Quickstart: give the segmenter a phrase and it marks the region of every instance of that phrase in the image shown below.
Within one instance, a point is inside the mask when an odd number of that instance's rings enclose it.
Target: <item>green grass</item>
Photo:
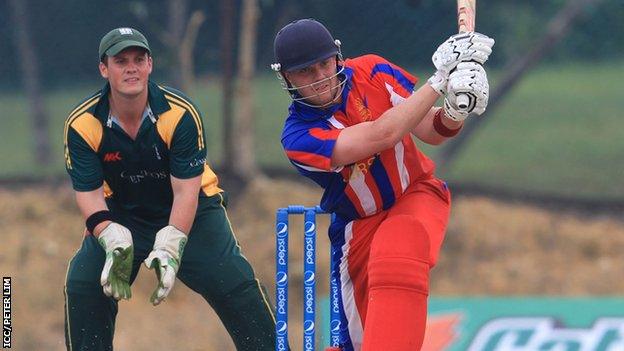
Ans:
[[[533,71],[511,92],[497,109],[490,111],[488,123],[472,137],[448,173],[441,175],[451,181],[476,183],[519,191],[543,192],[567,196],[590,197],[624,198],[624,184],[621,180],[624,172],[624,144],[622,140],[624,101],[620,84],[624,78],[621,62],[597,65],[581,64],[546,67]],[[53,144],[53,167],[43,170],[35,164],[29,133],[28,105],[22,95],[0,95],[0,102],[6,117],[0,118],[0,142],[2,146],[0,177],[42,174],[58,174],[63,172],[62,149],[63,122],[67,114],[78,101],[99,87],[93,86],[52,92],[45,97],[51,120],[51,136]],[[254,80],[256,144],[258,161],[263,165],[289,167],[280,146],[280,134],[289,99],[273,75],[263,75]],[[190,93],[202,111],[206,127],[210,161],[218,165],[222,160],[222,141],[221,98],[219,80],[208,79],[200,82]],[[426,152],[435,155],[435,148],[425,147]],[[495,78],[502,72],[494,72],[492,88],[496,86]]]
[[[624,184],[621,180],[624,173],[624,145],[622,137],[624,102],[621,83],[624,78],[621,63],[612,65],[551,67],[537,70],[526,77],[492,114],[487,115],[491,120],[473,136],[447,176],[451,180],[478,183],[521,191],[546,192],[565,196],[619,198],[624,198]]]
[[[94,85],[82,90],[55,91],[48,93],[45,97],[46,110],[50,119],[50,131],[52,166],[48,168],[44,168],[37,164],[34,155],[34,145],[31,131],[33,127],[30,118],[30,105],[24,95],[0,95],[0,106],[2,106],[3,115],[0,119],[0,144],[2,148],[0,155],[0,163],[2,167],[0,171],[0,178],[7,177],[53,175],[63,172],[64,163],[63,158],[63,131],[64,121],[71,109],[81,100],[91,92],[96,90],[98,86]]]
[[[290,167],[282,151],[280,141],[281,131],[290,100],[286,93],[282,91],[277,79],[273,74],[259,76],[254,83],[254,108],[256,112],[254,123],[256,131],[255,140],[258,161],[262,166],[280,167]],[[213,163],[218,164],[222,162],[223,150],[222,124],[221,113],[222,109],[220,83],[216,80],[210,80],[201,84],[190,94],[202,110],[207,133],[209,158]],[[236,109],[237,101],[233,101],[234,109]]]

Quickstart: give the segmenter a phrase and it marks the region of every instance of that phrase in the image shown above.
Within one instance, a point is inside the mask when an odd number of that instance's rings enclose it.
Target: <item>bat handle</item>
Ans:
[[[470,101],[470,97],[465,93],[460,93],[462,94],[458,94],[456,98],[457,105],[460,110],[466,110],[469,106]]]

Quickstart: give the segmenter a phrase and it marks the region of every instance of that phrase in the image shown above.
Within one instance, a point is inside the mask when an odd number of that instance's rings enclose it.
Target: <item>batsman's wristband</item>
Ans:
[[[86,227],[89,233],[93,234],[95,227],[101,223],[105,221],[113,221],[113,217],[112,213],[108,210],[103,210],[94,213],[89,216],[86,221]]]
[[[445,114],[444,108],[439,108],[434,116],[433,123],[434,130],[439,134],[444,137],[450,138],[458,134],[464,125],[462,124],[459,128],[455,129],[451,129],[445,126],[442,121],[442,115]]]

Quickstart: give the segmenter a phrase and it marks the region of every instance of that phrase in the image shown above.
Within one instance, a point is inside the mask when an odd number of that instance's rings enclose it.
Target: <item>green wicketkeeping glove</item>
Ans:
[[[153,249],[144,262],[149,269],[154,268],[158,279],[158,285],[151,296],[150,300],[153,305],[157,305],[165,299],[172,289],[175,282],[176,275],[179,268],[184,248],[187,241],[187,236],[182,232],[173,226],[168,225],[157,232]]]
[[[131,296],[130,281],[133,259],[133,243],[131,233],[127,228],[117,223],[112,222],[99,234],[98,241],[105,251],[106,255],[104,267],[101,274],[101,282],[104,294],[117,300],[124,299],[129,299]]]

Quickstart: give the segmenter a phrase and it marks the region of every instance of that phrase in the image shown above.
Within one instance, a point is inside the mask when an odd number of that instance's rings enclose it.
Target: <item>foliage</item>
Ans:
[[[351,56],[369,52],[379,53],[404,66],[428,66],[431,53],[439,43],[456,30],[455,1],[398,1],[394,2],[309,0],[301,1],[274,0],[261,2],[261,16],[258,32],[258,70],[266,69],[273,59],[272,41],[279,27],[296,18],[313,17],[322,21],[342,40],[345,54]],[[94,81],[96,76],[97,48],[101,36],[113,27],[134,26],[144,31],[150,41],[155,56],[156,74],[166,79],[172,56],[159,39],[167,23],[167,0],[104,1],[50,0],[43,6],[37,6],[33,0],[29,2],[31,29],[45,84],[49,87],[71,85],[85,80]],[[496,50],[490,61],[493,66],[500,66],[532,45],[544,31],[547,23],[567,1],[562,0],[528,1],[497,0],[479,2],[477,14],[477,29],[498,39]],[[611,60],[615,57],[622,57],[621,43],[624,37],[624,7],[619,0],[604,0],[599,5],[589,7],[573,31],[548,58],[551,62],[566,62],[571,60]],[[196,72],[199,76],[219,71],[220,1],[190,0],[190,10],[202,9],[207,18],[200,31],[195,52]],[[2,56],[0,89],[13,90],[19,80],[19,71],[15,69],[17,57],[12,54]],[[4,38],[13,38],[7,2],[0,2],[0,35]],[[4,39],[0,44],[0,53],[14,53],[14,41]],[[55,16],[49,16],[52,8]]]
[[[489,123],[470,140],[450,173],[441,175],[455,182],[467,182],[521,191],[544,192],[570,196],[624,198],[624,187],[615,180],[621,178],[621,161],[624,157],[624,147],[620,140],[621,120],[619,113],[624,107],[618,88],[622,79],[621,68],[623,61],[603,64],[548,65],[533,72],[511,93],[498,110],[491,111]],[[76,102],[99,87],[91,84],[80,89],[60,90],[47,95],[47,103],[54,118],[51,123],[54,160],[52,169],[43,170],[34,163],[29,141],[30,136],[25,98],[17,94],[0,95],[0,104],[9,118],[0,119],[0,139],[5,146],[0,154],[0,177],[27,175],[41,176],[46,174],[59,175],[63,173],[62,150],[63,120]],[[274,76],[267,74],[257,78],[254,82],[256,116],[255,123],[258,160],[263,167],[277,167],[293,172],[280,147],[280,133],[289,100]],[[195,90],[190,93],[201,109],[206,126],[210,163],[218,165],[222,161],[221,114],[221,97],[217,78],[200,81]],[[420,76],[428,74],[427,70],[412,70]],[[427,153],[435,156],[435,148],[425,147]],[[500,72],[493,72],[493,89]]]

